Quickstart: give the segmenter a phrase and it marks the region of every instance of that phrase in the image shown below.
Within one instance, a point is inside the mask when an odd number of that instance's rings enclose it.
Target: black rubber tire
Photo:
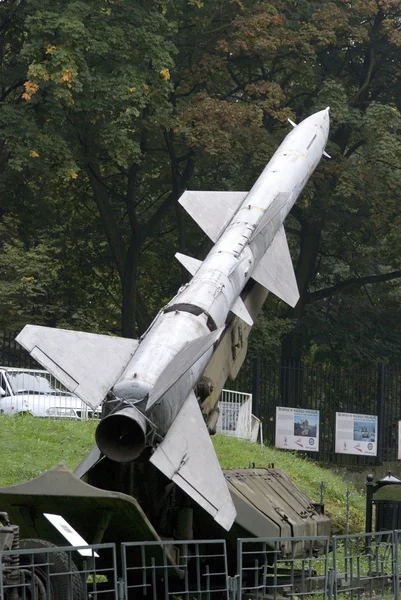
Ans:
[[[51,563],[49,567],[51,588],[51,595],[47,594],[46,600],[85,600],[85,586],[74,562],[69,565],[69,558],[66,552],[60,552],[45,553],[46,552],[29,555],[20,555],[20,565],[26,567],[32,563],[32,555],[34,564]],[[19,545],[20,549],[34,549],[43,548],[44,550],[58,547],[44,540],[31,538],[33,539],[21,539]],[[46,567],[39,566],[35,568],[35,575],[46,585]],[[57,573],[61,575],[52,575]],[[71,589],[72,595],[69,592]]]

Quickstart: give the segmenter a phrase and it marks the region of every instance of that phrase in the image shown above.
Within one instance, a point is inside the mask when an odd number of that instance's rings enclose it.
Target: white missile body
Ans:
[[[241,298],[241,293],[250,277],[294,307],[299,295],[283,225],[286,217],[323,155],[329,132],[329,108],[306,118],[288,134],[249,192],[185,192],[179,201],[215,244],[203,262],[180,254],[176,255],[193,277],[161,311],[139,341],[27,325],[16,338],[40,363],[57,377],[64,385],[92,407],[97,407],[110,389],[115,398],[114,410],[100,422],[96,436],[97,443],[102,452],[113,460],[125,462],[135,459],[148,444],[155,447],[150,461],[205,509],[226,529],[230,529],[235,517],[235,510],[193,391],[213,353],[231,311],[252,326],[252,320]]]

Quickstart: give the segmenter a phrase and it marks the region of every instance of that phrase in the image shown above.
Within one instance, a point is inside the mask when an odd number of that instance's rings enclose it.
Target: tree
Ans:
[[[142,331],[150,320],[145,304],[137,293],[137,277],[140,251],[182,189],[191,169],[190,159],[175,171],[174,189],[167,185],[163,176],[169,164],[163,164],[159,155],[168,148],[165,123],[170,113],[170,69],[173,63],[172,27],[163,14],[163,6],[158,2],[118,2],[99,0],[90,2],[42,2],[35,4],[25,22],[27,37],[20,52],[28,67],[19,100],[10,107],[14,120],[29,119],[28,146],[22,147],[15,133],[8,138],[8,167],[26,174],[35,162],[35,183],[52,173],[52,186],[46,180],[46,186],[54,191],[64,179],[75,185],[75,199],[68,195],[71,210],[78,198],[86,197],[89,184],[120,281],[122,290],[122,335],[134,336],[137,320]],[[142,163],[145,151],[149,156],[145,170]]]
[[[399,314],[398,296],[391,282],[399,279],[398,193],[400,188],[399,169],[400,148],[398,103],[399,99],[398,66],[400,58],[399,31],[400,2],[347,2],[337,1],[277,2],[248,2],[238,9],[212,50],[207,48],[188,70],[186,89],[198,90],[198,103],[189,103],[184,115],[182,131],[190,144],[212,157],[229,173],[230,186],[235,185],[235,165],[251,167],[241,171],[242,179],[253,182],[284,132],[280,126],[290,114],[299,119],[330,104],[332,124],[329,148],[334,160],[321,163],[287,223],[301,297],[295,310],[281,308],[280,313],[298,324],[284,340],[281,354],[285,357],[304,357],[320,348],[324,352],[339,355],[339,345],[334,341],[341,328],[341,338],[354,337],[342,357],[373,360],[390,354],[400,356],[399,327],[380,317],[390,305]],[[341,318],[347,312],[335,310],[335,297],[354,302],[354,328],[364,332],[350,337],[350,320]],[[376,329],[377,344],[371,345],[372,323],[387,325]],[[276,303],[269,300],[270,315],[277,313]],[[380,305],[372,307],[375,296],[381,296]],[[254,162],[246,161],[245,148]],[[377,283],[380,294],[371,291]],[[249,145],[244,141],[249,133]]]
[[[5,170],[1,177],[4,202],[17,222],[16,237],[28,249],[50,232],[66,241],[87,238],[91,265],[96,263],[99,283],[106,290],[111,280],[112,296],[122,296],[121,326],[124,335],[134,335],[135,324],[143,332],[152,314],[169,298],[185,275],[171,265],[173,250],[178,248],[202,258],[210,244],[182,212],[176,201],[186,186],[195,189],[249,189],[288,130],[287,117],[298,120],[330,104],[332,121],[329,151],[334,159],[322,161],[287,222],[301,298],[294,311],[269,298],[258,343],[266,338],[266,322],[271,320],[276,341],[278,317],[283,318],[283,357],[340,356],[345,339],[350,340],[342,357],[365,360],[392,355],[401,356],[398,331],[399,227],[398,193],[400,188],[399,85],[400,34],[398,26],[401,7],[400,0],[313,0],[307,1],[249,0],[243,3],[224,0],[217,4],[188,0],[176,2],[97,0],[20,3],[8,30],[9,48],[6,89],[11,89],[0,108],[0,120],[4,126]],[[70,272],[83,267],[84,241],[75,259],[68,263]],[[92,305],[111,313],[99,299],[99,285]],[[377,323],[375,345],[371,345],[372,323]],[[57,225],[71,222],[68,232]],[[55,323],[70,317],[56,314]],[[85,227],[85,210],[91,215]],[[69,276],[76,286],[79,278]]]

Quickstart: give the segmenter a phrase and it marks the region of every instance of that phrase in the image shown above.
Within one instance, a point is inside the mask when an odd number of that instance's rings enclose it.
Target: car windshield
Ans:
[[[71,394],[53,377],[47,373],[8,372],[9,381],[14,394],[23,393],[27,393],[59,395],[61,394],[71,396]]]

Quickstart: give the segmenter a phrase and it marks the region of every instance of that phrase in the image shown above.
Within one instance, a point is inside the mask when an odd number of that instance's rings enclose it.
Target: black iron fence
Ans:
[[[229,549],[224,539],[124,543],[119,547],[114,544],[101,544],[83,547],[67,546],[59,547],[36,540],[21,541],[21,548],[0,552],[0,597],[5,600],[25,599],[38,600],[53,598],[57,600],[80,600],[84,598],[116,600],[239,600],[246,598],[340,600],[394,600],[400,597],[401,564],[399,553],[401,538],[400,530],[364,534],[328,537],[264,538],[238,538],[234,549]],[[289,552],[283,554],[283,543]]]
[[[227,382],[226,387],[253,393],[253,413],[262,420],[264,437],[267,443],[274,445],[276,410],[277,406],[320,410],[320,437],[319,452],[310,456],[317,460],[340,464],[372,464],[372,457],[335,454],[335,412],[378,415],[378,462],[396,460],[398,452],[398,423],[401,419],[401,370],[397,367],[381,364],[369,369],[350,368],[346,369],[324,364],[309,366],[295,361],[277,362],[252,357],[247,359],[235,381]]]
[[[369,369],[351,368],[347,369],[328,364],[306,365],[295,361],[275,362],[256,357],[249,357],[244,364],[236,381],[227,382],[226,388],[253,394],[253,413],[262,421],[264,438],[268,444],[274,445],[276,406],[283,406],[320,410],[320,437],[319,452],[312,455],[314,459],[339,464],[372,464],[372,457],[335,454],[334,450],[335,438],[335,412],[378,415],[378,447],[377,462],[396,460],[398,452],[398,423],[401,419],[401,368],[381,364]],[[38,368],[37,363],[30,356],[15,340],[15,334],[4,332],[0,334],[0,365],[24,368]]]
[[[28,352],[15,341],[16,333],[6,332],[0,332],[0,366],[23,368],[38,368],[39,366],[37,362],[33,359],[31,357]]]

